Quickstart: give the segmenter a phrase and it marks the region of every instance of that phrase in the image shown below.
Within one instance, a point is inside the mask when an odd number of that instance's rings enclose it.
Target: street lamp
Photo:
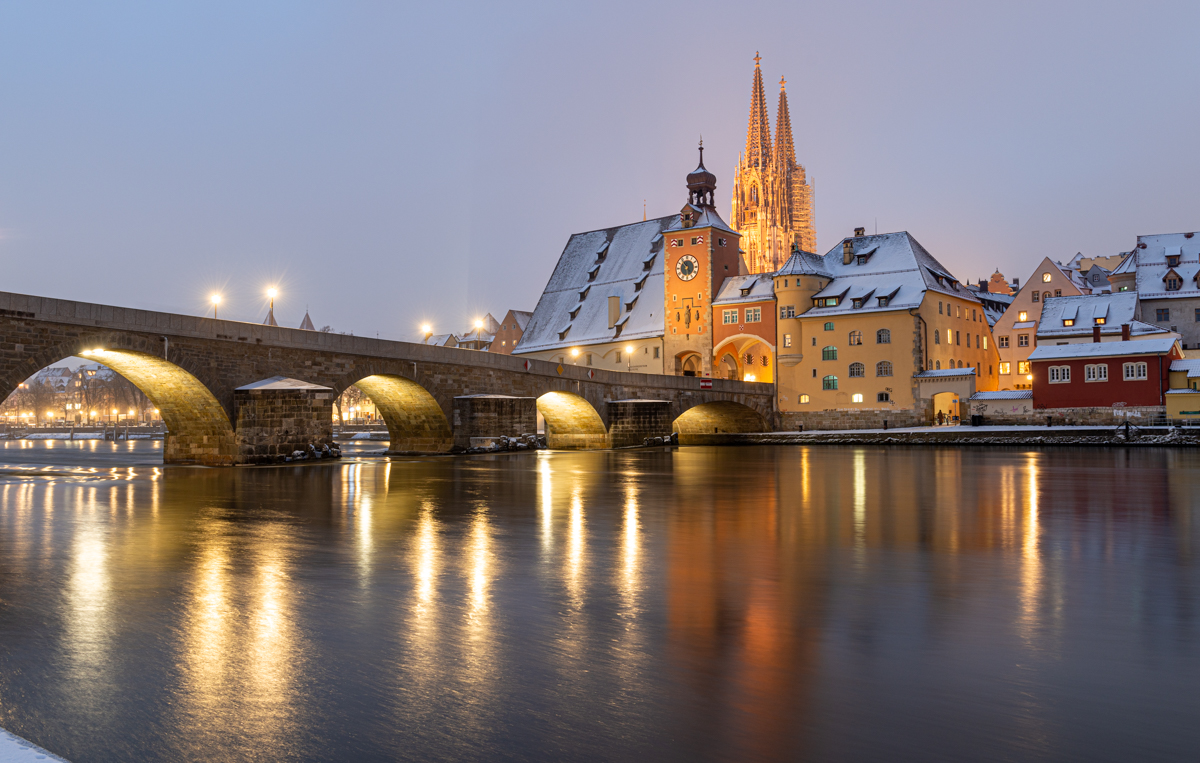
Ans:
[[[632,362],[632,355],[634,351],[634,347],[631,345],[625,347],[625,351],[627,358],[627,370],[631,372]]]
[[[428,323],[424,323],[421,327],[421,331],[424,337],[423,341],[427,343],[430,338],[432,334],[432,326]]]
[[[214,314],[214,320],[218,319],[218,307],[222,299],[220,294],[212,294],[211,297],[211,302],[213,306]]]

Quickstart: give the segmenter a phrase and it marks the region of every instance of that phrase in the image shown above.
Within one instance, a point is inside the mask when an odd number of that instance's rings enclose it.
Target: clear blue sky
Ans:
[[[279,321],[296,326],[308,305],[317,324],[365,335],[412,339],[423,319],[442,331],[463,330],[476,314],[532,309],[569,234],[641,219],[644,198],[653,217],[679,209],[700,133],[727,217],[732,168],[744,144],[754,53],[760,51],[768,84],[787,76],[797,151],[815,183],[818,238],[824,252],[859,224],[884,231],[907,229],[963,280],[987,276],[995,268],[1023,279],[1043,256],[1104,255],[1130,249],[1137,234],[1200,229],[1200,63],[1195,42],[1200,3],[1011,2],[651,3],[47,3],[0,0],[0,289],[198,314],[215,288],[226,294],[221,317],[262,321],[267,284],[279,283]]]

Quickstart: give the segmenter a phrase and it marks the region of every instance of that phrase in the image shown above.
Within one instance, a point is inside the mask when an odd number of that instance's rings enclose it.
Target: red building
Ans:
[[[1173,337],[1085,344],[1041,345],[1030,354],[1034,409],[1084,407],[1108,407],[1118,403],[1130,406],[1164,406],[1164,394],[1169,387],[1169,372],[1172,361],[1184,357],[1177,338]]]

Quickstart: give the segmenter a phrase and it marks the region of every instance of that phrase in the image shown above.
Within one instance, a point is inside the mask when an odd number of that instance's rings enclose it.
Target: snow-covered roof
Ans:
[[[1121,262],[1109,275],[1121,275],[1135,272],[1136,266],[1136,259],[1134,256],[1134,251],[1123,253],[1124,258]]]
[[[1100,342],[1060,345],[1046,345],[1037,347],[1029,356],[1030,360],[1047,360],[1081,358],[1095,358],[1139,355],[1162,354],[1168,353],[1176,343],[1177,339],[1173,335],[1169,337],[1112,342]]]
[[[613,341],[618,335],[622,340],[663,336],[664,329],[663,233],[679,223],[679,214],[647,221],[571,235],[519,342],[513,352],[517,354]],[[608,322],[608,299],[611,295],[619,297],[623,322],[619,333]],[[593,277],[588,273],[599,261],[600,267]]]
[[[814,275],[832,278],[833,276],[825,266],[823,258],[819,255],[794,248],[790,257],[774,275],[779,276]]]
[[[1185,359],[1173,360],[1169,371],[1176,372],[1187,372],[1187,378],[1200,378],[1200,359]]]
[[[236,391],[269,390],[330,390],[332,388],[282,376],[275,376],[236,388]]]
[[[1189,394],[1200,395],[1200,390],[1195,390],[1187,388],[1182,388],[1180,389],[1170,389],[1165,392],[1165,394],[1172,395],[1185,395]]]
[[[731,233],[738,233],[727,224],[723,220],[713,207],[686,204],[684,210],[692,210],[694,224],[685,226],[681,213],[672,217],[672,224],[666,230],[676,231],[691,228],[699,228],[710,226]]]
[[[1131,266],[1136,271],[1136,290],[1140,299],[1181,298],[1200,298],[1200,287],[1195,278],[1200,271],[1200,238],[1193,233],[1176,233],[1139,236],[1137,246],[1130,257],[1115,270],[1114,274],[1128,272],[1129,260],[1134,260]],[[1182,278],[1182,289],[1167,291],[1165,280],[1169,270],[1173,270]],[[1179,264],[1173,267],[1168,265],[1167,256],[1179,256]]]
[[[939,369],[922,371],[914,375],[914,378],[921,379],[944,378],[950,377],[975,376],[975,367],[965,367],[954,369]]]
[[[454,334],[436,334],[427,338],[424,343],[435,346],[440,346],[455,347],[457,344],[457,339]]]
[[[533,314],[532,312],[524,311],[510,310],[504,321],[508,321],[510,315],[519,329],[524,330]]]
[[[303,330],[315,331],[316,329],[314,325],[311,320],[309,313],[306,308],[306,312],[302,321],[299,327],[302,331]]]
[[[1001,400],[1018,399],[1032,399],[1032,390],[1005,390],[1003,391],[985,391],[976,393],[969,399],[973,401]]]
[[[1037,334],[1038,339],[1059,337],[1087,335],[1092,333],[1098,318],[1104,318],[1104,323],[1099,325],[1102,334],[1120,334],[1122,324],[1130,324],[1132,335],[1164,333],[1162,328],[1135,320],[1139,295],[1133,291],[1112,293],[1056,297],[1045,300]],[[1074,325],[1063,326],[1063,320],[1074,320]]]
[[[848,239],[854,249],[850,264],[844,264],[843,243],[839,243],[823,257],[823,265],[835,279],[814,297],[819,298],[839,297],[838,306],[813,307],[804,315],[816,317],[888,310],[905,310],[919,306],[926,291],[933,291],[975,302],[980,301],[913,238],[905,231],[893,233],[858,236]],[[886,306],[880,306],[879,297],[888,297]],[[855,300],[861,300],[861,307],[855,308]]]
[[[717,298],[713,301],[714,305],[769,301],[774,299],[774,281],[771,273],[739,276],[733,276],[726,279],[718,291]]]

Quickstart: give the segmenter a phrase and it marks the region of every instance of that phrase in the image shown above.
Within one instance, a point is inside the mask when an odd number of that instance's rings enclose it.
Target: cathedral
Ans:
[[[813,211],[813,193],[803,166],[796,161],[785,86],[786,82],[781,78],[774,145],[772,143],[760,64],[761,57],[756,54],[746,148],[737,165],[733,188],[731,224],[741,235],[746,265],[751,273],[768,273],[777,271],[788,259],[794,245],[807,252],[816,252],[815,222]]]

